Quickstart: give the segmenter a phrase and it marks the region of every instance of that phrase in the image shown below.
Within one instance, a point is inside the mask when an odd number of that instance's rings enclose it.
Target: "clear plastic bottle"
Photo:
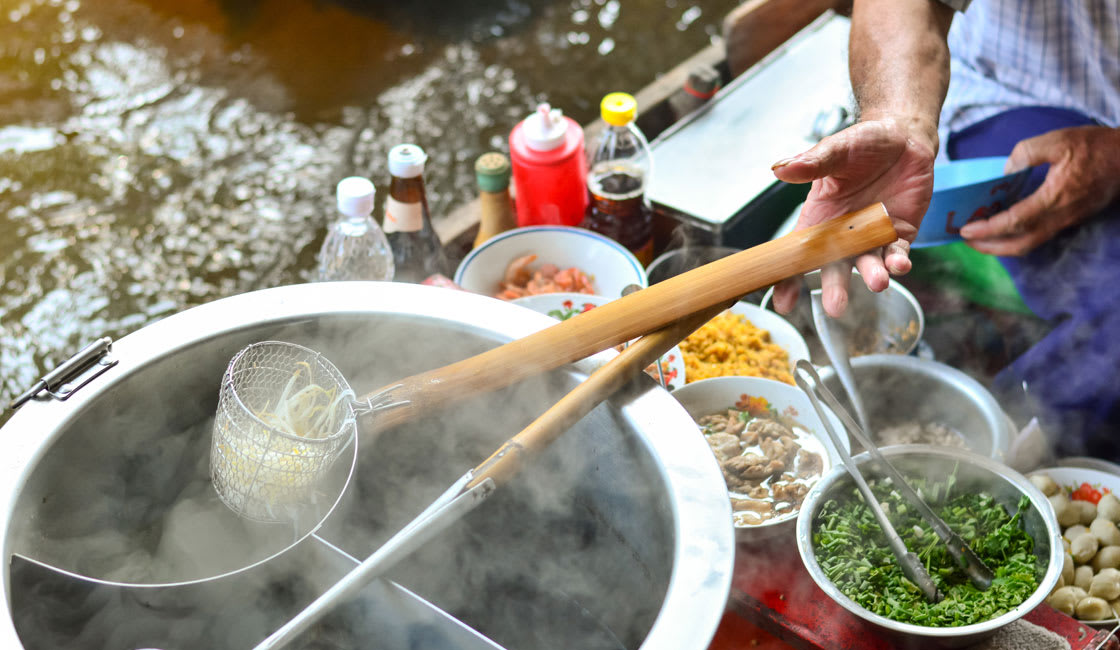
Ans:
[[[385,234],[371,216],[374,208],[375,187],[370,180],[360,177],[347,177],[338,183],[336,191],[337,207],[343,217],[332,225],[319,253],[317,275],[318,281],[367,280],[389,281],[393,279],[395,268],[392,250]]]
[[[652,158],[649,143],[635,123],[637,106],[634,97],[625,93],[610,93],[601,102],[601,115],[606,124],[589,150],[589,168],[587,183],[591,199],[583,223],[584,227],[610,237],[630,250],[643,265],[652,262],[653,246],[652,212],[645,198],[645,191],[652,174]]]

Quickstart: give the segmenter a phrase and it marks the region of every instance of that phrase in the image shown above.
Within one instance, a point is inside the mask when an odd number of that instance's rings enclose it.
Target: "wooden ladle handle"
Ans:
[[[466,359],[400,380],[365,397],[388,394],[409,404],[376,414],[363,423],[364,429],[383,430],[422,414],[489,390],[495,390],[663,328],[687,316],[734,301],[745,294],[895,241],[898,237],[881,202],[736,253],[661,282],[534,333]]]

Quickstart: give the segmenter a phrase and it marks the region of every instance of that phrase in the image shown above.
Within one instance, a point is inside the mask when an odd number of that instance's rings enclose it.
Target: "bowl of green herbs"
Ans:
[[[841,606],[895,638],[899,647],[959,647],[973,644],[1028,613],[1045,599],[1058,582],[1063,564],[1059,525],[1043,493],[1023,476],[999,462],[963,449],[901,444],[881,451],[939,516],[964,539],[996,575],[991,587],[983,591],[976,589],[931,528],[894,488],[889,479],[875,471],[875,464],[865,452],[854,458],[908,549],[919,556],[944,598],[933,604],[903,574],[869,508],[844,468],[834,468],[808,492],[797,520],[797,546],[807,570],[819,587]]]

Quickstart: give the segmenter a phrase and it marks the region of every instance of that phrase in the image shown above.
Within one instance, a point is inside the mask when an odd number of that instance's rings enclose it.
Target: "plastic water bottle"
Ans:
[[[587,183],[591,199],[583,226],[613,239],[631,251],[644,266],[652,261],[653,245],[652,212],[645,199],[645,191],[652,175],[652,156],[648,142],[635,123],[637,106],[635,99],[627,93],[612,93],[605,96],[601,104],[601,115],[607,126],[601,131],[589,152],[590,156]]]
[[[393,254],[385,233],[371,217],[374,207],[375,188],[370,180],[360,177],[348,177],[338,183],[336,193],[338,210],[343,217],[332,225],[320,251],[318,261],[318,281],[367,280],[388,281],[393,279],[395,268]]]
[[[586,185],[587,163],[585,156],[583,131],[579,124],[546,103],[538,106],[538,110],[516,125],[509,136],[510,157],[516,200],[517,223],[520,227],[543,224],[576,226],[582,221],[588,202]]]

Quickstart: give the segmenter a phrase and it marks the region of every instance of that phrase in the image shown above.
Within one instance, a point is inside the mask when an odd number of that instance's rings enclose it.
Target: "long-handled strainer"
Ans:
[[[376,432],[485,391],[498,389],[661,329],[688,316],[736,301],[738,297],[790,277],[895,241],[897,236],[881,203],[759,245],[666,280],[535,333],[464,360],[400,380],[355,400],[338,399],[348,388],[340,373],[314,371],[315,381],[336,399],[335,409],[348,409],[365,432]],[[330,463],[334,432],[319,432],[304,441],[299,432],[277,430],[275,413],[261,412],[261,405],[280,398],[295,369],[290,366],[275,373],[259,370],[268,364],[258,361],[227,372],[230,396],[225,400],[239,408],[216,423],[211,468],[215,486],[225,502],[237,512],[264,520],[281,519],[288,510],[313,497],[316,479]],[[282,353],[268,352],[274,356],[287,355],[290,363],[325,368],[331,364],[312,351],[294,346]],[[355,426],[338,432],[339,441],[354,436]],[[331,416],[344,423],[348,418],[343,413]],[[246,422],[244,426],[227,428],[227,424]],[[259,359],[255,351],[246,361]]]
[[[223,378],[213,430],[210,464],[211,479],[221,500],[238,515],[261,522],[293,521],[307,508],[318,506],[324,495],[320,492],[324,476],[356,434],[356,416],[373,405],[355,402],[355,395],[342,373],[322,355],[297,344],[268,340],[245,347],[231,361]]]

